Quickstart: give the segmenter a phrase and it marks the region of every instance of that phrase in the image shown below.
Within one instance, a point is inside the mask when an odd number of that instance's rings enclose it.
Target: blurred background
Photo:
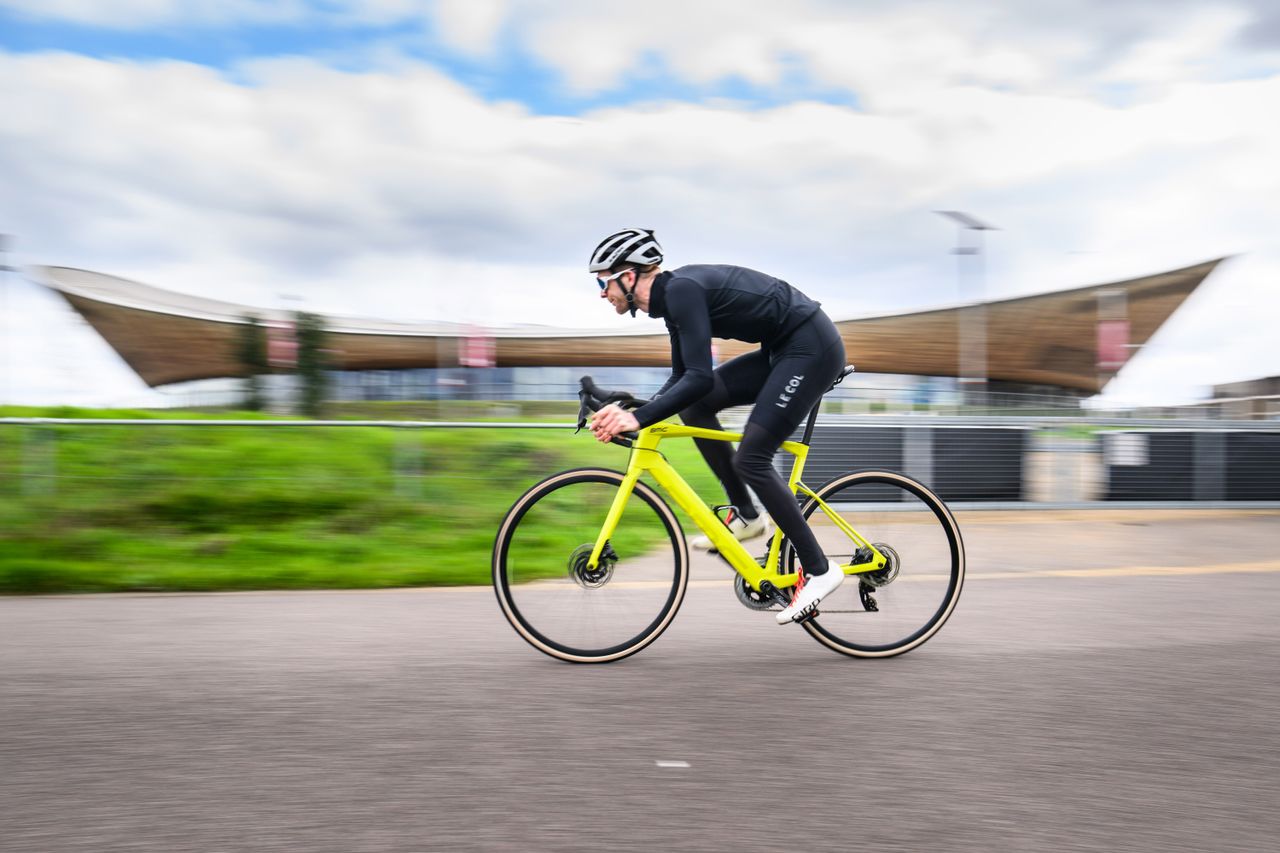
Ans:
[[[726,262],[768,271],[818,300],[839,326],[856,373],[825,400],[809,480],[860,466],[900,469],[929,483],[958,511],[977,578],[941,656],[851,681],[816,707],[875,701],[896,721],[929,690],[952,699],[915,720],[917,736],[972,725],[980,742],[939,769],[927,820],[900,807],[917,740],[884,728],[880,812],[992,849],[1071,849],[1026,826],[1166,828],[1160,851],[1271,838],[1251,804],[1280,774],[1240,782],[1234,743],[1276,743],[1231,708],[1274,706],[1270,661],[1280,486],[1280,169],[1280,8],[1268,0],[996,2],[474,0],[0,1],[0,593],[162,592],[486,585],[497,520],[529,485],[562,467],[625,464],[625,451],[572,435],[578,376],[648,394],[666,378],[670,352],[661,322],[613,314],[584,268],[592,246],[621,227],[655,228],[671,267]],[[245,773],[266,791],[288,760],[379,780],[380,827],[442,820],[455,834],[429,849],[471,848],[466,803],[438,800],[440,786],[537,799],[546,815],[570,810],[582,778],[649,808],[602,810],[621,837],[648,840],[662,814],[679,827],[682,802],[727,809],[707,785],[675,790],[583,763],[635,749],[650,768],[650,741],[605,732],[597,747],[549,755],[513,742],[527,733],[562,747],[543,721],[590,711],[597,682],[531,667],[484,589],[357,597],[4,597],[0,625],[20,804],[90,816],[113,792],[68,784],[67,767],[127,776],[132,796],[153,796],[214,834],[271,826],[280,849],[330,849],[325,834],[293,843],[352,805],[330,789],[298,794],[315,821],[301,828],[237,792]],[[714,746],[739,743],[734,701],[765,707],[759,672],[792,673],[789,690],[810,691],[792,645],[756,647],[696,593],[669,653],[681,668],[614,670],[603,682],[635,708],[629,727],[701,758],[721,790],[778,779]],[[152,849],[260,849],[160,835],[145,809],[106,808],[104,838],[142,832]],[[490,849],[560,849],[555,826],[490,815]],[[809,750],[793,739],[811,771],[786,790],[845,777],[868,743]],[[75,849],[95,828],[40,819],[18,824],[22,850]],[[396,715],[408,671],[419,708],[467,721],[424,747],[423,720]],[[87,720],[139,750],[161,731],[151,771],[82,736]],[[1101,800],[1075,810],[1056,778],[1018,775],[1044,755]],[[266,720],[239,733],[267,758],[201,752],[225,725]],[[994,757],[1005,775],[977,810],[947,813]],[[508,720],[494,718],[497,672],[533,700]],[[226,719],[168,696],[165,679],[229,703]],[[671,449],[708,501],[721,495],[691,447]],[[1120,814],[1115,803],[1145,789],[1168,813]],[[314,741],[283,709],[298,702],[326,721]],[[477,760],[456,744],[501,742],[512,752]],[[1117,580],[1096,596],[1068,576],[1080,571]],[[399,748],[435,769],[421,778],[394,763]],[[372,834],[332,849],[402,849]],[[766,809],[743,817],[763,839],[776,829]],[[653,728],[671,706],[702,723]],[[768,664],[747,673],[730,656],[742,647]],[[257,818],[228,826],[198,803]],[[1144,724],[1154,712],[1188,716],[1172,728]],[[1221,801],[1243,810],[1231,819],[1196,809]],[[1017,843],[990,843],[1016,821]],[[1080,719],[1060,740],[1041,732]],[[718,849],[714,832],[687,849]],[[1137,624],[1145,652],[1125,646]],[[743,350],[721,340],[718,360]]]

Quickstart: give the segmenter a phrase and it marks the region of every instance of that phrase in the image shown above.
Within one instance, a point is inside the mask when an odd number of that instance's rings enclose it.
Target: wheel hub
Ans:
[[[859,574],[860,579],[870,587],[879,588],[887,585],[897,578],[901,565],[901,560],[896,550],[884,543],[873,543],[873,545],[886,559],[885,567],[876,571]]]
[[[568,574],[578,585],[586,589],[597,589],[606,585],[611,580],[618,557],[608,542],[606,544],[598,564],[594,569],[589,567],[589,559],[595,543],[587,543],[577,547],[572,553],[568,562]]]

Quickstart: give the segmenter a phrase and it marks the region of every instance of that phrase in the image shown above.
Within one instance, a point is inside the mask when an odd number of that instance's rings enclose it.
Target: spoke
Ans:
[[[598,538],[606,508],[612,506],[619,485],[613,475],[569,475],[531,503],[510,532],[507,550],[511,564],[518,566],[505,588],[516,610],[517,630],[528,629],[528,638],[571,654],[587,657],[649,641],[661,625],[677,583],[687,582],[687,573],[674,537],[674,517],[642,489],[633,494],[609,544],[617,558],[603,579],[585,568],[585,558]],[[517,564],[518,555],[537,552],[547,555]]]

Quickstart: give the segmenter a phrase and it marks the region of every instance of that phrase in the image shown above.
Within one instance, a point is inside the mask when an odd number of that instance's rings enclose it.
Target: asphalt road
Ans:
[[[86,596],[0,599],[0,851],[543,851],[676,850],[1271,851],[1280,836],[1280,618],[1280,514],[1183,512],[1074,515],[972,513],[962,516],[972,573],[958,609],[941,633],[918,651],[883,662],[847,659],[737,603],[714,561],[705,558],[675,625],[650,648],[617,665],[577,666],[551,661],[524,644],[506,624],[489,589],[287,594]]]

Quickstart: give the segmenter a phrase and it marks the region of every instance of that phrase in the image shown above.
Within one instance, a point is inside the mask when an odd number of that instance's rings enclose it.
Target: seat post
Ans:
[[[815,404],[808,417],[804,433],[801,442],[806,445],[810,444],[815,426],[817,417],[821,404],[826,392],[824,393]],[[827,391],[830,392],[848,376],[855,371],[854,365],[846,365],[841,371],[831,384]]]
[[[822,400],[820,397],[818,401],[814,406],[808,416],[801,443],[809,445],[811,441]]]

